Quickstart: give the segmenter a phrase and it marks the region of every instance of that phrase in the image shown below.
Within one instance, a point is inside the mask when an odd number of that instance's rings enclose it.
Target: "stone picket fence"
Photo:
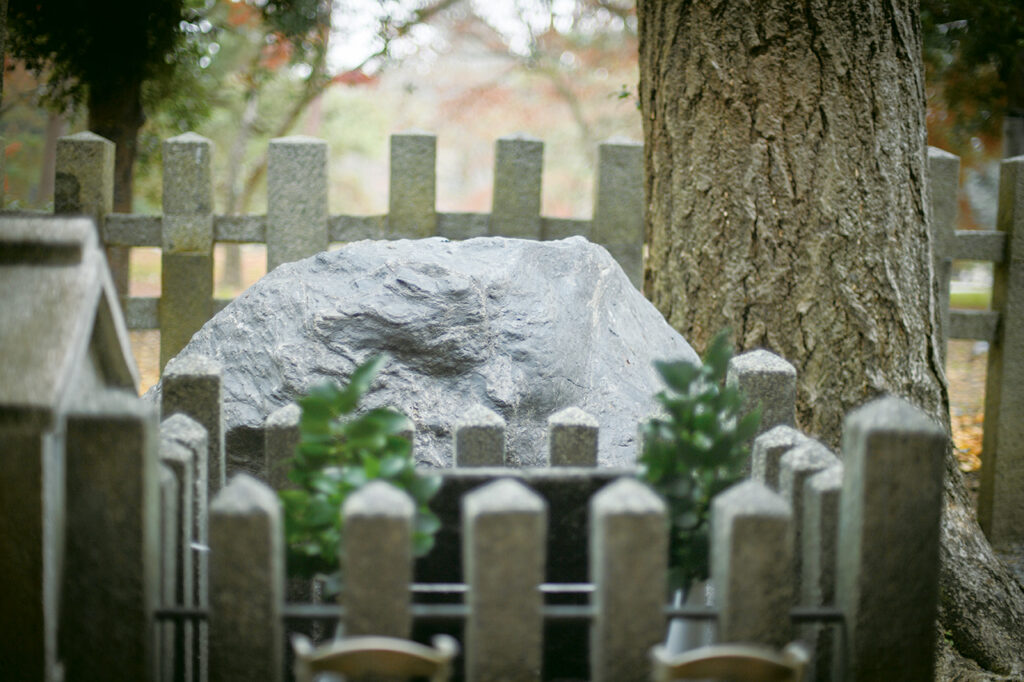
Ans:
[[[406,494],[380,481],[367,486],[346,501],[345,582],[339,604],[286,602],[296,583],[286,577],[281,510],[272,485],[281,485],[278,465],[290,456],[298,435],[298,408],[286,405],[266,419],[264,481],[243,473],[225,478],[219,368],[203,358],[178,359],[168,367],[160,409],[126,395],[101,400],[68,418],[67,541],[61,660],[68,681],[102,670],[104,680],[287,680],[288,631],[313,632],[313,623],[341,624],[346,632],[425,637],[431,632],[451,632],[461,643],[460,680],[586,679],[624,681],[649,679],[648,650],[664,639],[670,618],[715,622],[718,640],[782,645],[798,637],[812,644],[815,680],[933,679],[945,433],[898,397],[875,400],[846,417],[842,462],[823,445],[792,428],[796,372],[789,363],[763,350],[734,357],[728,379],[770,410],[751,451],[751,477],[714,499],[711,543],[713,603],[705,606],[669,607],[667,585],[668,522],[664,502],[637,478],[635,470],[595,468],[598,424],[581,410],[569,407],[550,418],[548,466],[529,469],[504,468],[504,422],[481,407],[453,427],[456,468],[441,471],[442,487],[432,505],[443,524],[432,553],[414,563],[410,551],[414,506]]]
[[[273,139],[269,144],[267,172],[267,207],[265,215],[215,215],[211,174],[212,142],[191,132],[166,140],[163,145],[163,215],[112,214],[114,144],[99,136],[85,132],[61,138],[57,143],[54,209],[56,213],[84,213],[96,217],[106,246],[162,248],[162,295],[158,298],[130,297],[121,302],[128,328],[161,330],[160,368],[173,358],[203,324],[230,301],[213,299],[213,243],[266,243],[268,272],[282,263],[298,260],[326,250],[331,243],[368,239],[418,238],[440,236],[459,240],[483,235],[552,240],[580,234],[606,247],[638,287],[642,278],[643,214],[642,144],[627,141],[610,141],[599,144],[592,220],[541,217],[543,142],[526,136],[503,137],[496,141],[493,199],[490,213],[444,213],[436,211],[436,135],[417,132],[391,135],[389,210],[384,216],[328,215],[327,144],[322,140],[302,136]]]

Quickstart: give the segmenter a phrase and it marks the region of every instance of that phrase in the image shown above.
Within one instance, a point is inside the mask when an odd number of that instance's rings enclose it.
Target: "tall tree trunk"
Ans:
[[[949,429],[948,401],[937,333],[926,203],[925,110],[918,4],[912,0],[865,0],[840,4],[817,0],[724,0],[712,3],[675,0],[638,1],[641,106],[644,126],[648,257],[645,268],[645,292],[671,323],[699,349],[722,327],[729,326],[740,349],[764,347],[783,355],[799,369],[798,422],[803,429],[836,446],[845,413],[880,393],[905,395]],[[947,504],[957,507],[944,520],[943,608],[959,649],[990,669],[1010,670],[1024,659],[1024,592],[993,556],[963,500],[962,482],[951,453]],[[970,611],[969,603],[992,602],[969,582],[996,572],[986,583],[1003,601],[983,616]],[[986,621],[973,633],[961,623]]]
[[[88,101],[88,129],[116,144],[115,157],[113,211],[121,213],[131,213],[133,203],[133,175],[138,133],[145,120],[141,102],[141,82],[124,80],[108,89],[95,88],[90,91]],[[125,247],[109,247],[106,251],[109,266],[119,295],[128,295],[129,249]]]

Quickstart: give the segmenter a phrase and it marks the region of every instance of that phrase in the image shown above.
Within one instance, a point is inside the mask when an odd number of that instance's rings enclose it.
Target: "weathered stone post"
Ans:
[[[295,449],[300,441],[299,422],[302,411],[296,403],[290,403],[277,409],[268,416],[265,422],[264,438],[265,460],[264,466],[266,480],[270,486],[276,490],[284,489],[290,485],[288,478],[288,462],[295,454]]]
[[[737,386],[745,395],[743,409],[744,413],[748,413],[760,405],[762,409],[761,422],[757,433],[761,434],[778,425],[795,426],[796,370],[789,362],[777,355],[765,350],[753,350],[734,357],[729,362],[726,381],[728,385]]]
[[[207,432],[208,454],[208,494],[210,498],[225,485],[226,470],[222,408],[222,391],[221,368],[214,360],[201,356],[177,357],[166,366],[162,380],[162,415],[167,418],[178,412],[189,416],[201,425]]]
[[[455,425],[453,441],[455,467],[503,466],[505,462],[505,438],[506,422],[500,415],[481,405],[476,405],[467,411]]]
[[[994,265],[992,309],[1000,312],[1000,318],[996,338],[989,348],[986,387],[981,486],[979,493],[979,520],[989,540],[998,548],[1014,545],[1024,545],[1024,364],[1021,360],[1024,356],[1024,155],[1002,161],[1001,170],[997,227],[1006,233],[1005,255],[1002,261]]]
[[[92,395],[88,404],[79,405],[68,415],[66,472],[67,492],[66,541],[60,642],[66,680],[151,680],[156,675],[154,615],[159,589],[159,511],[157,423],[153,408],[128,392],[108,391]]]
[[[581,467],[597,467],[598,437],[599,424],[593,417],[578,407],[568,407],[550,416],[548,422],[549,463],[554,467],[570,466]]]
[[[172,508],[176,516],[175,527],[177,535],[172,546],[174,572],[171,595],[165,595],[164,605],[192,606],[196,603],[195,588],[195,571],[192,545],[195,527],[193,495],[196,490],[193,478],[195,473],[194,451],[176,440],[180,420],[189,419],[179,414],[172,417],[161,425],[160,458],[164,470],[170,473],[174,483],[173,492],[177,497]],[[174,668],[185,672],[185,679],[192,679],[193,647],[194,638],[192,622],[184,622],[175,628],[174,644],[175,658]],[[169,494],[173,490],[168,486],[166,490]]]
[[[666,599],[667,578],[668,528],[664,502],[646,486],[634,479],[623,478],[605,487],[592,498],[590,505],[590,575],[595,587],[593,602],[595,613],[591,631],[590,650],[591,680],[602,681],[648,680],[650,673],[648,650],[665,636],[666,626],[663,610]]]
[[[798,592],[802,581],[802,565],[801,554],[804,513],[804,485],[807,479],[820,471],[839,464],[838,458],[824,445],[816,440],[809,438],[784,454],[780,462],[780,478],[779,493],[790,506],[793,513],[795,534],[794,577]]]
[[[178,483],[171,469],[161,463],[158,476],[159,502],[159,597],[157,602],[158,606],[172,605],[176,603],[175,589],[178,566],[178,538],[180,534],[180,518],[178,513],[179,495]],[[176,652],[176,635],[183,632],[178,623],[162,622],[157,625],[158,631],[158,680],[175,680]]]
[[[211,172],[211,144],[209,140],[193,133],[186,133],[165,141],[163,147],[163,198],[160,319],[160,365],[162,369],[186,345],[193,335],[211,317],[213,292],[213,202]]]
[[[840,513],[836,584],[837,604],[845,614],[849,668],[845,679],[853,682],[885,679],[932,680],[934,669],[935,623],[937,610],[940,530],[946,434],[923,413],[901,398],[887,397],[871,402],[848,415],[844,424],[842,455],[844,471]]]
[[[541,205],[543,154],[544,143],[540,140],[524,134],[519,134],[499,138],[496,142],[493,194],[489,234],[495,236],[536,239],[541,237],[541,222],[540,215]]]
[[[940,316],[941,350],[943,360],[945,360],[950,326],[950,278],[958,208],[959,167],[960,161],[959,157],[937,148],[929,146],[927,150],[928,154],[928,197],[931,213],[931,228],[933,240],[933,259]]]
[[[642,284],[642,258],[644,238],[643,144],[626,139],[611,139],[598,145],[597,174],[594,193],[593,223],[591,233],[591,240],[605,247],[618,262],[638,290]]]
[[[779,488],[779,463],[783,456],[792,448],[805,441],[807,437],[793,427],[785,425],[778,425],[759,435],[754,440],[751,452],[751,477],[777,492]]]
[[[302,136],[274,138],[269,144],[267,174],[267,272],[283,263],[296,261],[326,250],[328,245],[327,143],[323,140]]]
[[[83,132],[59,138],[56,147],[54,190],[54,214],[84,214],[92,217],[95,221],[100,240],[103,245],[103,228],[105,218],[113,209],[113,198],[115,147],[114,143],[92,132]],[[127,262],[125,254],[127,250],[122,247],[106,247],[108,263]]]
[[[347,499],[341,511],[345,530],[345,542],[342,555],[344,586],[340,598],[345,610],[345,636],[376,635],[407,638],[411,631],[410,586],[412,579],[412,533],[415,505],[407,494],[384,481],[373,481]]]
[[[495,682],[507,680],[537,680],[541,679],[543,626],[541,585],[544,579],[547,515],[547,504],[540,496],[517,481],[503,479],[474,490],[462,499],[463,551],[463,571],[468,590],[469,615],[465,626],[466,678],[472,682]]]
[[[802,582],[799,602],[805,606],[829,606],[835,604],[835,578],[840,497],[843,471],[842,464],[837,464],[810,477],[804,484],[802,545],[799,549],[802,559]],[[813,651],[813,671],[809,678],[823,682],[829,682],[836,675],[838,660],[838,632],[835,626],[813,624],[804,627],[801,638],[808,642]]]
[[[746,642],[781,647],[790,640],[792,631],[789,614],[795,600],[793,575],[794,557],[793,518],[791,509],[782,497],[756,481],[747,481],[736,485],[717,496],[712,503],[711,534],[711,578],[714,586],[715,604],[719,611],[719,640],[723,642]]]
[[[284,555],[281,512],[276,495],[269,487],[247,474],[238,474],[213,500],[210,511],[210,605],[209,616],[210,658],[209,675],[213,682],[239,682],[252,680],[281,681],[283,670],[283,632],[282,617],[284,586]]]
[[[393,134],[390,139],[390,168],[389,211],[386,229],[388,238],[414,238],[434,236],[437,232],[436,195],[436,135],[418,131],[410,131],[402,134]]]

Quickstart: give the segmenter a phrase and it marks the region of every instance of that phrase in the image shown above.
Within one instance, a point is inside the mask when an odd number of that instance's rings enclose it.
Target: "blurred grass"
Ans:
[[[987,289],[985,290],[952,292],[950,296],[950,307],[956,309],[981,310],[986,310],[990,309],[991,301],[991,291]]]

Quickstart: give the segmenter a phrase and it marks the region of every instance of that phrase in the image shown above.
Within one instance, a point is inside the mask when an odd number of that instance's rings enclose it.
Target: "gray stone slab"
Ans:
[[[652,490],[635,479],[623,478],[603,488],[592,500],[590,507],[591,538],[590,545],[590,575],[596,589],[592,601],[595,611],[590,640],[591,680],[599,681],[650,680],[649,650],[665,636],[664,608],[667,583],[668,526],[665,503]]]
[[[851,681],[888,679],[933,680],[939,563],[940,519],[943,506],[943,472],[947,444],[945,432],[904,399],[889,397],[876,400],[847,415],[844,425],[842,455],[844,470],[840,515],[836,582],[837,604],[845,614],[849,668],[846,678]]]
[[[985,409],[981,484],[978,501],[978,518],[986,535],[996,548],[1008,548],[1024,544],[1024,362],[1020,362],[1024,356],[1024,155],[1002,161],[1001,168],[997,227],[1007,235],[1005,262],[994,265],[992,308],[999,311],[1000,321],[995,339],[989,346],[986,380]]]
[[[506,422],[500,415],[480,404],[470,408],[454,426],[454,461],[456,467],[502,466],[505,462],[505,442]]]
[[[279,408],[268,416],[264,429],[265,449],[265,479],[270,486],[276,490],[280,490],[290,486],[288,475],[291,460],[295,455],[295,450],[300,440],[299,422],[301,417],[301,408],[295,403],[290,403]]]
[[[415,131],[391,135],[390,142],[390,168],[389,211],[386,229],[387,236],[428,237],[437,233],[436,194],[436,135]]]
[[[222,372],[218,362],[205,357],[184,355],[169,362],[162,377],[161,410],[163,417],[169,417],[177,413],[185,414],[195,420],[207,432],[207,472],[208,494],[211,498],[224,485],[226,474],[222,417]]]
[[[792,448],[807,440],[806,436],[791,426],[781,425],[772,428],[758,436],[754,440],[751,452],[751,478],[763,483],[772,490],[779,490],[779,463],[783,456]]]
[[[578,407],[570,406],[552,415],[548,420],[548,430],[549,460],[550,466],[597,466],[597,461],[599,426],[597,420]]]
[[[236,475],[210,504],[210,607],[209,616],[210,660],[209,677],[212,682],[237,682],[256,680],[279,682],[283,679],[283,658],[284,636],[282,618],[284,587],[284,554],[281,512],[276,494],[263,483],[245,473]]]
[[[466,674],[468,679],[489,682],[503,680],[537,680],[541,678],[543,634],[542,596],[538,586],[544,582],[547,506],[544,499],[515,480],[503,479],[480,488],[465,496],[462,503],[462,523],[464,542],[463,571],[469,591],[466,600],[470,611],[465,626]]]
[[[789,503],[793,513],[795,534],[794,576],[798,590],[802,584],[802,543],[804,512],[804,485],[809,478],[819,472],[839,464],[838,458],[823,444],[817,440],[808,438],[785,453],[780,461],[780,477],[778,493]]]
[[[164,253],[192,253],[211,254],[213,245],[213,189],[211,175],[212,144],[209,140],[194,133],[187,133],[165,140],[163,144],[162,249]]]
[[[342,510],[345,539],[343,554],[344,587],[340,598],[345,610],[345,636],[376,635],[406,638],[410,635],[412,620],[410,611],[412,574],[412,535],[415,504],[406,493],[383,481],[373,481],[347,499]]]
[[[712,503],[711,532],[711,572],[715,602],[719,615],[719,641],[753,643],[781,647],[791,639],[789,612],[795,603],[793,519],[791,508],[782,497],[757,481],[747,481],[736,485],[715,497]]]
[[[543,160],[543,142],[524,133],[500,138],[496,142],[494,180],[489,235],[535,239],[540,238],[541,230],[540,208],[541,204]]]
[[[271,271],[283,263],[292,262],[326,250],[328,245],[327,144],[324,140],[300,136],[271,139],[269,146],[267,174],[267,271]]]
[[[67,498],[66,549],[62,594],[74,597],[63,600],[60,648],[66,679],[151,680],[155,666],[155,626],[152,613],[157,604],[159,589],[159,513],[157,421],[154,408],[128,393],[100,392],[75,407],[67,422]]]
[[[745,394],[744,413],[751,411],[760,405],[762,410],[761,422],[757,434],[763,433],[778,425],[795,426],[796,370],[788,361],[773,353],[759,348],[736,356],[729,361],[726,381],[728,385],[737,386]]]

